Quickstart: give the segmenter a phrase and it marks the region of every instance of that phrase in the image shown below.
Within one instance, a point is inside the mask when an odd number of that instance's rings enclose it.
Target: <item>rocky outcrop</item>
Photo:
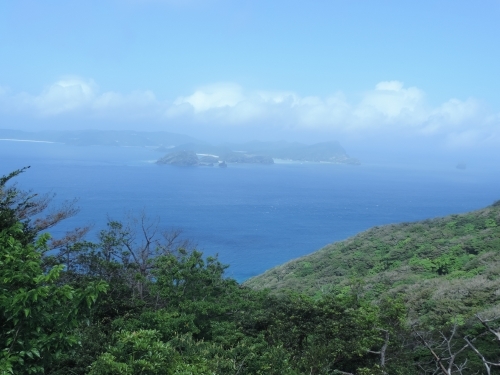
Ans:
[[[345,151],[338,142],[326,142],[314,144],[309,146],[297,143],[291,143],[281,142],[277,143],[255,142],[251,142],[242,145],[244,151],[231,151],[230,147],[237,147],[233,145],[227,145],[218,147],[211,147],[206,144],[188,144],[171,149],[169,153],[157,162],[159,164],[165,164],[181,166],[212,166],[222,162],[227,163],[258,164],[267,165],[274,164],[274,158],[292,161],[340,164],[357,165],[361,165],[358,159],[349,157]]]
[[[198,166],[199,162],[197,155],[191,151],[180,151],[176,152],[173,152],[166,155],[155,163],[159,164],[163,164],[179,166]]]

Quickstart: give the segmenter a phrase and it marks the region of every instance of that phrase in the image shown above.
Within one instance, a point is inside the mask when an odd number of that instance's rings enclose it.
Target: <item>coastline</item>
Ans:
[[[47,141],[34,140],[16,139],[11,139],[7,138],[5,139],[0,139],[0,141],[4,141],[21,142],[25,142],[42,143],[47,143],[54,144],[59,142]]]

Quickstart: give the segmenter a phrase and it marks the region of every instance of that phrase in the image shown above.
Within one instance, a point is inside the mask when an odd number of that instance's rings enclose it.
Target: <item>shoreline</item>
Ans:
[[[47,143],[54,144],[59,142],[48,141],[34,140],[16,139],[12,139],[8,138],[6,139],[0,139],[0,141],[4,141],[21,142],[25,142],[42,143]]]

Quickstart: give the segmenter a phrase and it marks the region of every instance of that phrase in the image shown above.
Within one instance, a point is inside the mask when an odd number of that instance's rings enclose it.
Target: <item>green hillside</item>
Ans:
[[[363,292],[367,297],[377,299],[383,296],[402,296],[409,310],[410,317],[436,321],[459,315],[465,316],[492,308],[500,302],[500,212],[500,200],[489,207],[468,213],[412,223],[406,223],[376,227],[343,241],[331,244],[316,252],[281,265],[247,281],[245,285],[255,289],[269,289],[274,293],[291,290],[317,296],[341,290],[354,283],[361,284]]]
[[[0,178],[0,358],[0,374],[107,375],[419,375],[433,374],[454,375],[499,374],[500,300],[499,264],[500,202],[479,211],[411,224],[403,224],[376,228],[275,269],[248,282],[248,288],[225,276],[227,266],[195,249],[175,231],[162,230],[144,215],[124,222],[111,221],[99,232],[95,241],[85,240],[88,228],[76,228],[62,236],[53,238],[45,231],[79,211],[71,201],[53,209],[50,197],[19,190],[10,180],[25,171],[25,167]]]

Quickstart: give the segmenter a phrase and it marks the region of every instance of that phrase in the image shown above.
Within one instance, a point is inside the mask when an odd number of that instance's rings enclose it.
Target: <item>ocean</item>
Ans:
[[[500,199],[500,171],[498,167],[476,165],[463,170],[456,169],[454,164],[428,162],[417,164],[379,163],[362,161],[362,165],[354,166],[313,163],[277,163],[273,165],[239,165],[229,164],[228,168],[208,167],[185,168],[153,164],[162,155],[150,149],[95,146],[80,147],[54,143],[19,142],[0,140],[0,176],[29,165],[30,169],[16,179],[18,187],[40,193],[54,192],[56,204],[68,199],[78,198],[79,214],[53,229],[55,235],[77,226],[93,224],[88,240],[94,240],[98,231],[104,228],[108,219],[124,220],[128,214],[138,215],[143,212],[151,218],[160,218],[162,227],[181,229],[184,238],[191,240],[206,255],[218,255],[222,262],[229,265],[227,275],[241,281],[294,258],[311,253],[332,242],[342,240],[371,227],[392,223],[409,222],[482,208]]]

